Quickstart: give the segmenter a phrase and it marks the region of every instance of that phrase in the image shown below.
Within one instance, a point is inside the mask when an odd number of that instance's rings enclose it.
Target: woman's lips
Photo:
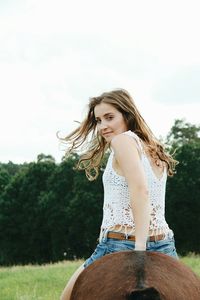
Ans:
[[[108,133],[104,133],[101,135],[105,136],[109,135],[113,132],[106,132]]]

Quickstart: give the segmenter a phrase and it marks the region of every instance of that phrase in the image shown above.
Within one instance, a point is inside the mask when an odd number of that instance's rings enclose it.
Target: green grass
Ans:
[[[189,255],[181,258],[181,260],[182,262],[187,265],[199,276],[200,276],[200,255],[197,255],[191,254]]]
[[[70,277],[79,266],[82,262],[80,259],[79,261],[69,262],[64,262],[55,264],[51,264],[39,266],[34,266],[30,265],[24,266],[16,266],[12,267],[0,268],[0,299],[3,300],[56,300],[60,299],[61,293]]]
[[[2,268],[0,268],[0,299],[3,300],[59,300],[62,291],[65,287],[66,283],[77,268],[81,265],[82,261],[79,260],[71,262],[67,261],[59,263],[39,266],[34,266],[30,265],[24,266],[17,266]],[[200,256],[196,256],[192,254],[186,257],[182,257],[181,260],[187,265],[192,268],[194,272],[200,276]]]

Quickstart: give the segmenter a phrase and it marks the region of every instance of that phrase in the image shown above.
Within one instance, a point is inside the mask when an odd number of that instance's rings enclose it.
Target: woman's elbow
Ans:
[[[138,185],[134,187],[133,190],[133,194],[136,194],[138,199],[138,197],[141,198],[141,197],[148,200],[149,198],[149,190],[147,186],[143,185]]]

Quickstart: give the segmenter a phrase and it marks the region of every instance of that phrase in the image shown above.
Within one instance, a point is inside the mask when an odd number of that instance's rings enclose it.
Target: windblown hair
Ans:
[[[94,113],[95,106],[101,103],[106,103],[112,105],[120,112],[121,112],[127,125],[128,130],[132,131],[139,136],[146,146],[149,154],[153,159],[156,162],[160,160],[166,163],[169,176],[173,176],[175,167],[178,162],[169,154],[164,150],[164,146],[155,137],[138,110],[130,94],[125,89],[119,89],[108,92],[106,92],[97,97],[90,98],[89,103],[87,116],[80,124],[80,126],[64,138],[57,137],[69,146],[66,151],[66,156],[73,152],[77,152],[81,150],[82,154],[78,163],[77,169],[85,170],[86,175],[89,180],[94,180],[98,177],[100,164],[105,153],[109,146],[105,139],[97,132],[97,124]]]

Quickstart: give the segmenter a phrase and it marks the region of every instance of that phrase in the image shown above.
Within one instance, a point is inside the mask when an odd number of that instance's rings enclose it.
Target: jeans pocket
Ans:
[[[114,240],[110,241],[107,241],[107,254],[117,252],[123,251],[134,250],[134,245],[129,243],[130,242],[123,241],[123,242],[121,241]]]
[[[156,247],[156,250],[165,254],[167,254],[171,256],[174,256],[173,252],[174,254],[176,251],[175,245],[174,243],[174,239],[172,238],[169,239],[165,240],[159,242]]]

